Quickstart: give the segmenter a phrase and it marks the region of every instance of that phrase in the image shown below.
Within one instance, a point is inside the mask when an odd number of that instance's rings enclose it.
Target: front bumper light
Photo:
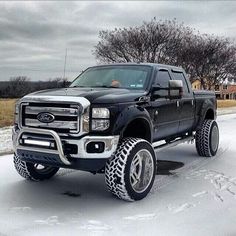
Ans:
[[[110,121],[105,119],[100,120],[96,119],[93,119],[92,122],[92,130],[95,131],[103,131],[109,128],[110,124]]]
[[[110,113],[109,109],[105,108],[93,108],[92,111],[92,118],[96,118],[101,119],[99,118],[105,119],[109,119],[110,117]]]

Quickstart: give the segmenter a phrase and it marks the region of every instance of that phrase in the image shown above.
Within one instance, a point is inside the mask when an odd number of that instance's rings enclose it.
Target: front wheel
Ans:
[[[140,200],[144,198],[150,191],[152,187],[155,177],[156,171],[156,160],[154,151],[150,143],[145,140],[138,138],[125,138],[120,144],[117,150],[112,158],[107,162],[105,170],[105,178],[107,186],[110,192],[111,192],[118,197],[124,200],[131,201]]]
[[[201,129],[199,129],[196,133],[195,141],[196,143],[196,147],[197,151],[200,156],[209,157],[215,156],[217,152],[219,144],[219,131],[218,126],[215,120],[205,120],[202,125]]]
[[[40,181],[44,180],[49,179],[56,174],[59,169],[58,167],[54,167],[46,166],[40,164],[36,164],[28,162],[22,161],[15,153],[14,156],[14,162],[15,168],[20,175],[26,179],[36,181]]]

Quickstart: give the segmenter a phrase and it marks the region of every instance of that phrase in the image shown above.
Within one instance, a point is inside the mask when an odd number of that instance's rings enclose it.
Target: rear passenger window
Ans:
[[[174,80],[182,80],[183,82],[183,90],[184,94],[190,93],[189,92],[189,91],[187,83],[185,78],[183,74],[184,73],[178,72],[172,72],[174,77]]]

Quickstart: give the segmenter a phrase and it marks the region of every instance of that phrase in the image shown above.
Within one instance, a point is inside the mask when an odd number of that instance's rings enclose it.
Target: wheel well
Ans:
[[[123,133],[123,137],[131,137],[142,138],[150,142],[152,141],[151,129],[150,128],[149,122],[144,119],[140,118],[138,118],[130,122],[126,128]]]
[[[208,109],[205,116],[205,119],[214,120],[215,118],[214,111],[212,109]]]

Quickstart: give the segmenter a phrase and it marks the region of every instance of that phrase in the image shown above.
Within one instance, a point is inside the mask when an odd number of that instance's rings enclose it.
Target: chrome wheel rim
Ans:
[[[212,129],[211,139],[211,143],[213,152],[215,152],[217,150],[219,141],[219,133],[217,125],[216,127],[215,125]]]
[[[149,186],[152,180],[153,175],[154,171],[154,162],[152,156],[152,155],[148,150],[144,149],[143,149],[136,153],[131,163],[130,174],[130,182],[132,187],[135,192],[140,193],[145,191]]]

